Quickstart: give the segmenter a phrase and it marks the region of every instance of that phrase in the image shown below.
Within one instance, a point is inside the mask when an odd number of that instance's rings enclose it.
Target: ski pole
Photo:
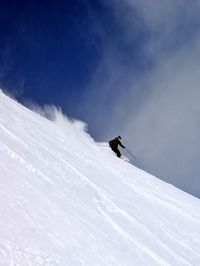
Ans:
[[[136,160],[139,160],[126,148],[125,148],[130,155]]]

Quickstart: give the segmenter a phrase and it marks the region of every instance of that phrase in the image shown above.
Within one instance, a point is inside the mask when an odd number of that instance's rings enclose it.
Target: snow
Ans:
[[[85,124],[79,121],[71,121],[54,109],[55,120],[51,121],[26,108],[7,96],[1,90],[0,95],[0,206],[0,265],[26,266],[31,265],[50,265],[69,266],[89,265],[93,266],[102,265],[138,266],[169,265],[185,265],[200,266],[200,200],[178,189],[139,169],[127,162],[119,159],[103,144],[97,143],[87,134]]]

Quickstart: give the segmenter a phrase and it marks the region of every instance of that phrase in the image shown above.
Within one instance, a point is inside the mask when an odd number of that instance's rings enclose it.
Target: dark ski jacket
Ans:
[[[115,139],[109,141],[109,146],[113,149],[117,149],[118,147],[119,144],[122,148],[125,148],[125,146],[123,146],[120,140],[118,140],[120,139],[116,137]]]

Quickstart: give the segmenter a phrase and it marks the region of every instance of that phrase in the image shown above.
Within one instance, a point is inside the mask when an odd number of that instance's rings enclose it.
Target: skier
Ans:
[[[119,157],[120,159],[121,155],[121,154],[118,148],[118,144],[119,145],[123,148],[125,148],[125,146],[123,146],[120,140],[121,140],[121,136],[119,136],[114,139],[109,141],[109,145],[112,150],[116,153],[117,157]]]

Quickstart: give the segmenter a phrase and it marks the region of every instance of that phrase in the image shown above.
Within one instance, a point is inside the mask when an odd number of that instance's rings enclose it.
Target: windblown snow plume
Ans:
[[[0,196],[0,265],[57,265],[61,266],[98,265],[137,265],[160,265],[185,265],[200,266],[200,200],[195,198],[156,178],[126,162],[115,157],[110,150],[94,142],[92,138],[85,132],[85,125],[81,122],[68,120],[56,111],[55,120],[51,121],[27,109],[0,92],[0,179],[1,183]]]

